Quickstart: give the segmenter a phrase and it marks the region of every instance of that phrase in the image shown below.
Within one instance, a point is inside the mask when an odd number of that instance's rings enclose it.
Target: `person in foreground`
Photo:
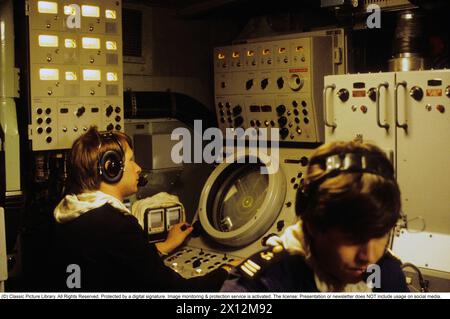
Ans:
[[[296,211],[300,218],[296,224],[288,227],[280,237],[274,236],[268,240],[269,248],[252,256],[231,272],[220,291],[297,292],[408,292],[400,261],[392,255],[387,248],[391,232],[400,216],[401,205],[399,188],[394,176],[393,166],[384,153],[376,146],[360,142],[335,142],[318,148],[310,160],[303,186],[298,191],[296,201]]]
[[[166,240],[155,245],[148,243],[147,237],[137,220],[123,203],[124,198],[136,192],[141,167],[135,162],[130,137],[118,131],[100,132],[92,127],[74,142],[69,157],[68,193],[54,210],[56,224],[52,247],[51,274],[51,290],[62,291],[124,292],[129,291],[218,291],[226,277],[229,269],[219,269],[208,274],[202,278],[186,280],[164,265],[160,255],[168,254],[180,246],[193,229],[187,224],[180,223],[172,227]]]

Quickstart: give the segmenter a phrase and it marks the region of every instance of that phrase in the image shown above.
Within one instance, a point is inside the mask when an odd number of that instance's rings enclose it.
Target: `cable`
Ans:
[[[423,276],[419,268],[413,264],[411,263],[405,263],[401,265],[401,269],[403,270],[408,267],[409,267],[416,271],[416,272],[418,276],[420,288],[420,292],[428,292],[428,281],[424,280]],[[415,287],[411,285],[412,287],[416,289]]]

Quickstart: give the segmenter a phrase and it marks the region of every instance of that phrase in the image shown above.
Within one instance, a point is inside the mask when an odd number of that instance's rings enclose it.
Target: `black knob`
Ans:
[[[198,268],[201,264],[201,261],[197,259],[192,263],[192,265],[194,268]]]
[[[118,106],[115,107],[115,112],[118,113],[122,112],[121,111],[121,108]]]
[[[200,221],[197,221],[192,224],[193,230],[191,234],[192,237],[198,237],[203,233],[203,229],[201,225]]]
[[[251,80],[247,80],[246,83],[246,90],[249,90],[253,87],[254,81],[253,79],[249,79]]]
[[[37,121],[37,122],[39,125],[43,123],[43,119],[42,118],[38,118]]]
[[[38,127],[37,129],[37,133],[40,134],[44,133],[43,132],[43,128],[42,127]]]
[[[121,125],[117,124],[115,127],[116,130],[119,131],[121,130]]]
[[[47,127],[46,129],[46,133],[48,133],[48,134],[52,132],[52,131],[51,127]]]
[[[261,82],[261,89],[264,89],[262,90],[266,89],[267,85],[268,87],[269,81],[266,77],[265,80],[264,78]]]
[[[377,91],[377,89],[375,88],[370,88],[367,93],[370,99],[374,102],[376,101]]]
[[[48,136],[46,139],[47,144],[48,143],[51,143],[52,141],[52,137]]]
[[[278,115],[280,116],[284,114],[286,110],[286,109],[285,105],[280,105],[278,106],[277,106],[276,110]]]
[[[117,122],[120,122],[121,120],[121,118],[118,114],[115,118],[116,123]]]
[[[106,109],[106,116],[110,117],[109,116],[113,113],[113,108],[110,104]]]
[[[38,108],[37,110],[37,114],[40,115],[43,113],[43,112],[42,108]]]
[[[231,106],[229,102],[226,102],[225,105],[226,108],[230,108]]]
[[[260,127],[261,123],[259,120],[256,120],[256,126]]]
[[[107,130],[110,131],[114,129],[114,125],[111,123],[107,126]]]
[[[49,108],[48,107],[45,111],[45,112],[47,115],[51,113],[51,109]]]
[[[423,96],[423,91],[420,87],[416,86],[415,86],[413,87],[412,87],[409,93],[411,97],[417,101],[418,101],[422,100]]]
[[[292,103],[293,107],[297,107],[298,106],[298,102],[294,100],[293,102],[292,100]]]
[[[285,126],[287,123],[287,118],[284,116],[283,116],[278,119],[278,123],[280,126],[281,127]]]
[[[253,120],[252,121],[251,119],[250,124],[252,127],[255,125],[255,121]]]
[[[279,77],[277,80],[277,85],[279,89],[282,89],[284,85],[284,81],[282,77]]]
[[[236,105],[232,110],[233,114],[233,116],[237,116],[242,113],[242,107],[240,105]]]
[[[224,106],[222,102],[219,102],[218,105],[219,108],[223,108]]]
[[[309,161],[307,157],[303,156],[300,160],[300,162],[303,167],[307,166]]]
[[[85,112],[85,107],[83,106],[79,108],[78,107],[76,114],[77,118],[78,117],[82,116]]]
[[[347,89],[343,88],[344,89],[340,89],[337,93],[337,95],[342,102],[346,102],[349,98],[349,91]]]
[[[46,118],[46,123],[49,124],[51,123],[52,119],[49,117]]]
[[[284,128],[280,129],[280,136],[283,140],[284,139],[289,135],[289,130],[287,128]]]

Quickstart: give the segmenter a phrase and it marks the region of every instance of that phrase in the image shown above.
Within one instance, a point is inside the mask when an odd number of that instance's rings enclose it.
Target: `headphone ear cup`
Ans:
[[[99,164],[99,173],[104,181],[107,183],[116,183],[122,179],[124,166],[123,165],[122,156],[118,152],[113,150],[109,150],[104,153],[100,159]]]
[[[309,200],[309,195],[306,187],[304,186],[303,186],[298,189],[296,196],[296,200],[295,209],[297,216],[301,216],[300,217],[304,215],[307,209]]]

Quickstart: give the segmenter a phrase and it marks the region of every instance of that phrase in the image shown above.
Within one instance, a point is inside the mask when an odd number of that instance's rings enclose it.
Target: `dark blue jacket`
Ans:
[[[268,260],[261,258],[260,253],[254,255],[248,259],[255,262],[244,269],[246,262],[231,272],[228,278],[222,287],[221,291],[226,292],[309,292],[314,293],[319,291],[316,286],[312,269],[306,263],[302,255],[292,255],[284,251],[279,253],[274,253],[272,258]],[[377,264],[381,267],[381,287],[372,289],[375,292],[409,292],[406,283],[405,277],[402,271],[400,262],[389,254],[385,254]],[[254,263],[261,268],[256,271]],[[248,270],[253,268],[253,272]]]

